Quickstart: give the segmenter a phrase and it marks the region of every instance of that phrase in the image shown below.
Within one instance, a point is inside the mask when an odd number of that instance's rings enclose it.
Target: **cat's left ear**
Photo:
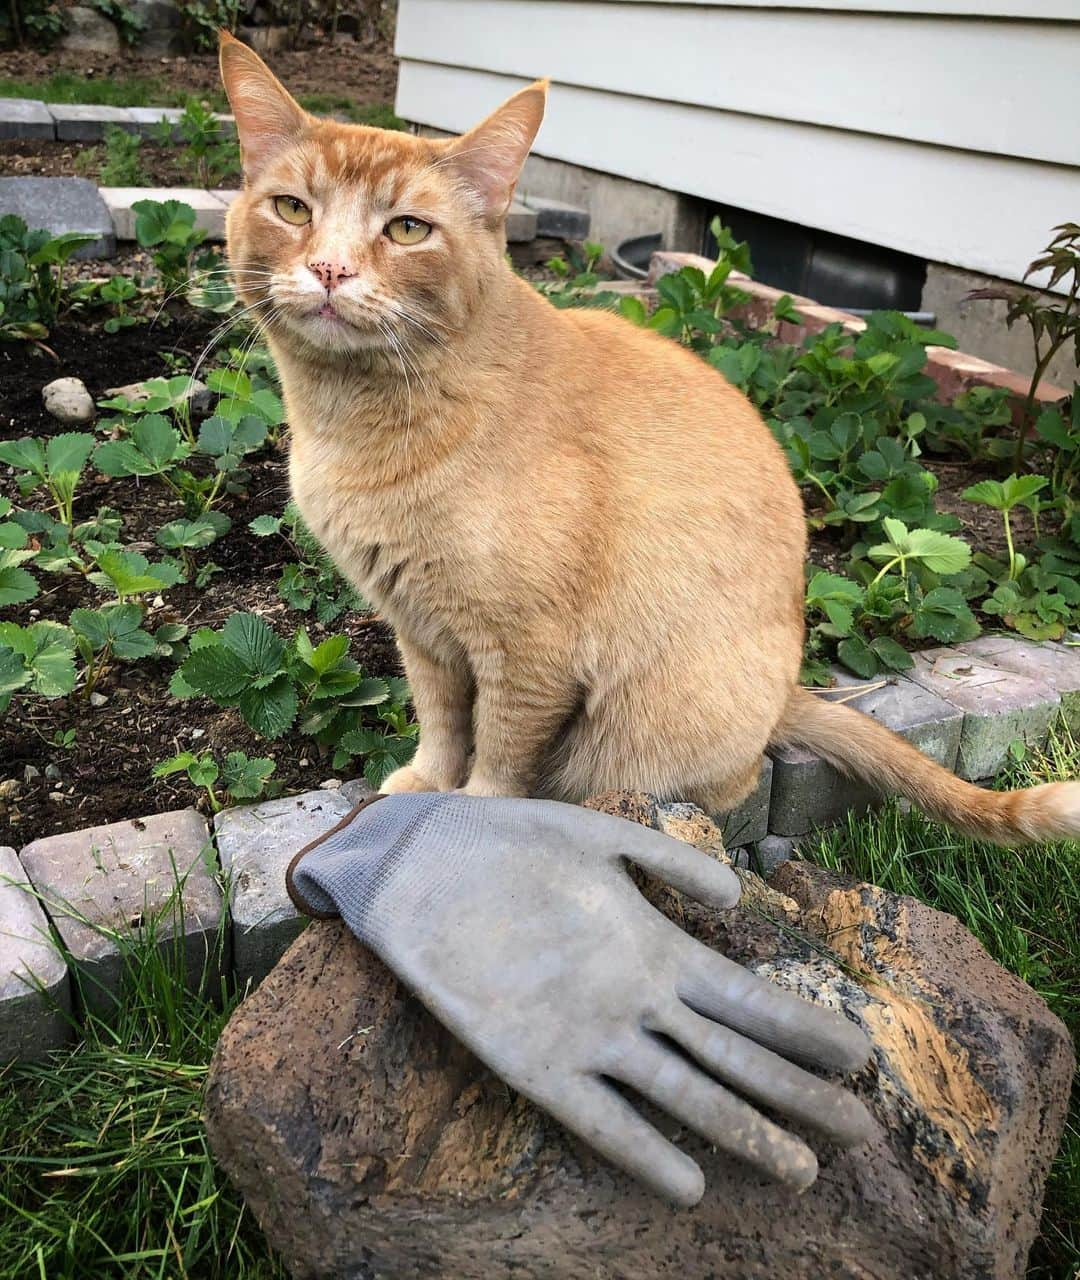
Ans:
[[[543,120],[549,81],[542,79],[516,93],[482,122],[450,144],[448,150],[453,166],[482,200],[485,213],[494,223],[502,218],[509,207],[521,169]]]
[[[285,89],[258,55],[223,29],[220,33],[220,66],[223,83],[235,116],[245,178],[254,178],[277,153],[300,137],[312,121]]]

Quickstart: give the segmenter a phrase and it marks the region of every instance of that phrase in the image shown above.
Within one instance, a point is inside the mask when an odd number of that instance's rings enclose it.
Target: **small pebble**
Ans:
[[[7,779],[0,783],[0,800],[13,800],[19,797],[21,789],[21,783],[16,779]]]
[[[307,767],[311,764],[307,757],[302,757],[299,762],[300,767]]]
[[[24,781],[28,783],[32,781],[40,776],[40,770],[33,765],[27,764],[24,768]]]
[[[46,411],[60,422],[69,425],[85,424],[93,420],[96,412],[93,400],[81,379],[70,377],[55,379],[43,388],[42,395]]]
[[[332,778],[324,781],[319,784],[320,789],[324,789],[330,791],[341,789],[342,783],[340,779]]]
[[[192,739],[197,740],[205,736],[205,729],[197,728],[191,731],[191,735]]]
[[[58,779],[62,776],[60,768],[55,763],[49,763],[45,769],[45,777],[52,780]]]
[[[64,802],[67,798],[64,793],[57,791],[50,792],[48,797],[50,801],[57,802]]]
[[[93,690],[89,696],[90,705],[96,708],[106,705],[109,700],[107,696]]]

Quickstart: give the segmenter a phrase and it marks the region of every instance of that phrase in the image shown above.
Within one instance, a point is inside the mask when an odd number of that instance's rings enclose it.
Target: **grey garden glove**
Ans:
[[[739,898],[739,880],[728,867],[661,833],[610,815],[550,801],[473,798],[458,794],[414,793],[374,798],[297,856],[289,869],[289,894],[305,914],[341,917],[434,1015],[491,1070],[624,1170],[679,1206],[696,1204],[705,1189],[702,1170],[641,1117],[610,1081],[626,1085],[723,1150],[801,1191],[817,1177],[812,1149],[758,1112],[754,1102],[849,1147],[871,1136],[871,1117],[853,1094],[794,1065],[787,1058],[845,1072],[863,1066],[870,1046],[855,1024],[771,985],[687,935],[645,900],[627,872],[627,859],[703,904],[730,909]]]

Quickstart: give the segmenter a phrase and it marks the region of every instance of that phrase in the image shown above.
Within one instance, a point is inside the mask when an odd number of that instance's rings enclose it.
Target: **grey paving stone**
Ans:
[[[771,758],[765,756],[756,789],[739,807],[725,814],[711,815],[721,828],[725,845],[730,847],[747,846],[763,838],[767,833],[770,808],[774,765]]]
[[[791,860],[798,847],[798,839],[790,837],[777,835],[768,835],[757,842],[751,852],[749,867],[767,880],[781,863]]]
[[[868,682],[835,667],[836,688],[818,696],[841,700],[900,734],[948,769],[955,768],[963,730],[964,714],[947,701],[903,676],[890,676]],[[794,747],[772,750],[775,766],[769,822],[770,833],[794,837],[839,820],[849,811],[864,812],[879,805],[883,798],[875,789],[858,780],[846,777],[814,754]]]
[[[376,793],[370,785],[363,777],[343,783],[339,793],[348,800],[350,806],[354,806]]]
[[[217,848],[230,892],[233,962],[238,984],[258,985],[308,922],[298,914],[285,889],[285,871],[294,854],[338,822],[356,804],[342,790],[320,790],[226,810],[214,817]]]
[[[75,257],[84,259],[112,256],[116,251],[116,241],[110,214],[95,185],[86,179],[70,177],[17,177],[0,179],[0,214],[15,214],[22,218],[31,229],[45,228],[55,235],[71,231],[95,235],[96,239],[76,252]]]
[[[1013,672],[955,648],[943,647],[917,652],[911,679],[965,712],[956,769],[957,775],[971,781],[993,777],[1006,762],[1010,742],[1020,738],[1031,747],[1044,744],[1050,725],[1060,710],[1060,696],[1046,681]]]
[[[181,136],[176,126],[183,114],[182,108],[154,107],[133,107],[127,109],[136,127],[136,131],[146,138],[155,137],[162,119],[173,124],[172,135],[174,140],[179,140]]]
[[[537,237],[537,214],[516,199],[511,205],[506,217],[506,234],[508,243],[519,243],[531,241]]]
[[[0,98],[0,139],[54,139],[56,135],[56,123],[43,101],[15,98]]]
[[[0,1063],[38,1058],[71,1038],[73,1027],[65,1015],[70,1012],[70,987],[66,963],[51,937],[47,917],[31,889],[25,873],[13,849],[0,846]]]
[[[145,200],[161,202],[176,200],[190,205],[196,213],[195,226],[206,231],[209,239],[222,240],[225,234],[226,204],[211,192],[200,188],[175,188],[101,187],[100,196],[108,207],[117,240],[127,241],[135,239],[135,225],[137,216],[133,211],[134,203]]]
[[[133,117],[130,109],[106,105],[46,103],[55,122],[57,139],[63,141],[75,141],[98,142],[104,139],[106,128],[112,126],[123,128],[128,132],[135,133],[139,131],[137,123]]]
[[[216,865],[206,821],[192,808],[40,839],[23,848],[20,858],[74,961],[81,997],[87,1009],[107,1017],[122,987],[124,939],[137,936],[151,924],[164,952],[180,949],[188,982],[195,988],[205,980],[211,992],[219,987],[216,938],[222,924],[223,900],[216,878]]]
[[[537,214],[536,235],[543,237],[554,237],[569,240],[583,240],[588,237],[591,219],[588,210],[560,201],[526,193],[521,198],[523,203]]]
[[[1080,649],[1053,641],[1040,643],[1017,637],[999,636],[982,636],[954,647],[993,666],[1040,680],[1060,695],[1062,715],[1074,735],[1080,735]]]

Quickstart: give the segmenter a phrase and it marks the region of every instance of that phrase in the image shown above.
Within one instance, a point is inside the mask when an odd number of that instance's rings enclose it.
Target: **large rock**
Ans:
[[[77,5],[63,10],[66,31],[59,41],[59,47],[70,52],[117,54],[120,50],[120,40],[117,27],[96,9],[88,6]]]
[[[740,909],[712,912],[653,885],[649,896],[690,931],[772,981],[844,1011],[870,1031],[874,1060],[852,1083],[878,1120],[876,1139],[851,1153],[821,1148],[819,1180],[801,1197],[771,1184],[657,1116],[653,1119],[705,1167],[708,1191],[693,1210],[675,1211],[608,1166],[490,1074],[401,988],[389,972],[338,923],[312,924],[225,1029],[211,1071],[205,1111],[211,1144],[295,1277],[487,1280],[706,1279],[995,1280],[1021,1276],[1037,1226],[1044,1179],[1062,1132],[1073,1055],[1065,1029],[1028,987],[998,967],[955,920],[923,905],[798,863],[787,863],[768,888],[751,876]],[[717,828],[705,817],[626,794],[606,798],[601,807],[668,830],[722,857]]]

